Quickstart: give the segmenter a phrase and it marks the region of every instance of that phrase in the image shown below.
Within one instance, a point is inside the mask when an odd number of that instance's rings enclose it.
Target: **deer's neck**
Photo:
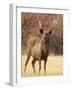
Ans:
[[[44,55],[48,56],[49,52],[49,40],[43,39],[42,37],[41,42],[41,49],[44,54]]]

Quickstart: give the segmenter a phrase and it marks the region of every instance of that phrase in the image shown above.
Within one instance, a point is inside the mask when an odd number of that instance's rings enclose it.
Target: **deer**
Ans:
[[[32,55],[33,60],[32,61],[32,65],[34,73],[36,73],[35,66],[36,61],[40,62],[39,63],[39,74],[40,76],[41,64],[42,59],[44,62],[44,75],[46,75],[46,64],[48,59],[49,53],[49,43],[50,39],[53,34],[53,30],[56,25],[57,25],[59,17],[57,15],[57,21],[54,17],[53,15],[53,18],[51,27],[47,30],[44,30],[42,26],[41,21],[40,22],[38,15],[37,18],[39,26],[39,31],[41,35],[41,38],[40,38],[36,36],[31,36],[28,41],[27,44],[27,58],[25,64],[24,73],[26,70],[26,68],[30,58]]]

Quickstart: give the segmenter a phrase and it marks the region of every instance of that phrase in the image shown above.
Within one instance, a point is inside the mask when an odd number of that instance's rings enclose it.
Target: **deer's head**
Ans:
[[[54,17],[53,15],[52,19],[53,18],[51,22],[50,21],[51,26],[47,29],[49,30],[44,30],[42,26],[41,21],[40,22],[39,17],[37,17],[40,29],[39,28],[41,35],[42,33],[42,38],[46,40],[49,40],[52,35],[53,35],[53,31],[58,22],[59,18],[59,16],[57,16],[57,21]]]

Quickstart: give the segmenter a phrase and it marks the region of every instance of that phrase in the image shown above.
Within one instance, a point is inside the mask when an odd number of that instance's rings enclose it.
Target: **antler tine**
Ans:
[[[38,22],[41,29],[42,29],[42,26],[41,21],[40,21],[38,16],[37,15]]]
[[[53,15],[53,18],[52,25],[49,29],[49,31],[57,25],[59,18],[58,14],[57,17],[57,21],[54,17]]]

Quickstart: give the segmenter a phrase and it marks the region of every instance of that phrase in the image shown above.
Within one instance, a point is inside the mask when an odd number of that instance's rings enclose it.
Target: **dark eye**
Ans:
[[[52,31],[49,31],[49,34],[52,34]]]
[[[40,29],[40,33],[43,33],[43,29]]]

